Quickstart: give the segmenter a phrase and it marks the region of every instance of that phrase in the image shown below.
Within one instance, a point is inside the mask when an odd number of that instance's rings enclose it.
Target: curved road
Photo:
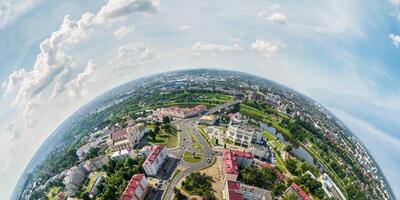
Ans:
[[[181,164],[185,169],[178,174],[170,183],[167,188],[164,192],[163,199],[168,200],[173,199],[174,193],[173,189],[175,188],[181,179],[190,173],[196,170],[206,167],[210,162],[208,161],[215,156],[215,152],[208,145],[201,135],[202,134],[198,131],[196,122],[198,117],[194,118],[183,120],[177,123],[180,127],[181,131],[180,144],[180,148],[169,151],[169,153],[181,159]],[[203,154],[204,154],[203,158],[200,162],[196,163],[188,163],[182,160],[182,156],[186,150],[191,151],[196,151],[192,147],[193,143],[189,135],[188,130],[192,132],[197,144],[201,145],[203,149]]]

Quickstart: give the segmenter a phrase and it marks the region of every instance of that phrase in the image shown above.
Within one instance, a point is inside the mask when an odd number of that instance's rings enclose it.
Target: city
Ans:
[[[318,104],[287,88],[257,77],[232,72],[203,70],[195,70],[170,73],[161,76],[143,80],[143,85],[121,95],[117,99],[109,100],[90,114],[87,120],[101,119],[90,130],[81,130],[69,144],[60,145],[60,149],[55,153],[60,159],[46,159],[45,164],[37,169],[22,196],[28,199],[150,199],[257,199],[261,200],[274,199],[362,199],[369,198],[390,199],[390,193],[377,167],[361,143],[328,111]]]

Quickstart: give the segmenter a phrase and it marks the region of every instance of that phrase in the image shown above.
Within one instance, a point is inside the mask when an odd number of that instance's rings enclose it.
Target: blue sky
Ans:
[[[74,111],[90,99],[115,86],[137,77],[158,72],[193,67],[217,67],[256,74],[291,87],[315,99],[342,119],[366,145],[383,170],[397,196],[400,197],[400,180],[396,178],[400,171],[400,78],[400,0],[370,1],[327,0],[323,2],[308,0],[301,1],[261,0],[232,2],[227,0],[215,1],[142,0],[58,1],[30,0],[0,1],[0,80],[2,87],[0,103],[0,142],[0,176],[5,179],[0,185],[1,199],[7,199],[24,168],[40,145],[55,128]]]

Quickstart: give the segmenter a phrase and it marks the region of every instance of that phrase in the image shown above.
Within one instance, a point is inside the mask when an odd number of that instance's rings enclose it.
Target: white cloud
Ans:
[[[123,38],[124,37],[130,33],[134,30],[134,26],[129,27],[123,26],[121,27],[117,30],[114,32],[114,36],[119,39]]]
[[[157,0],[108,0],[110,1],[106,5],[102,7],[98,14],[98,19],[101,21],[105,21],[110,19],[114,19],[126,16],[128,14],[135,12],[151,13],[157,10],[159,6],[159,1]]]
[[[89,81],[93,80],[95,73],[95,64],[93,60],[89,60],[88,64],[84,70],[84,71],[78,74],[74,79],[67,83],[68,95],[72,97],[78,96],[76,95],[78,94],[82,95],[86,93],[87,93],[87,91],[85,87],[88,83]]]
[[[43,1],[41,0],[13,0],[15,1],[9,0],[4,0],[0,1],[0,29],[4,28],[5,27],[9,24],[11,23],[19,17],[27,12],[33,8],[37,5]]]
[[[254,43],[251,44],[251,49],[258,51],[260,53],[267,58],[269,58],[278,51],[281,46],[280,42],[275,42],[265,41],[257,39]]]
[[[392,42],[398,49],[400,46],[400,35],[390,34],[389,37],[392,41]]]
[[[272,14],[272,15],[268,17],[268,20],[272,22],[285,25],[286,23],[287,25],[287,20],[286,18],[283,14],[279,13],[276,13]]]
[[[236,44],[229,45],[219,44],[207,43],[201,42],[197,42],[192,46],[192,50],[196,52],[221,52],[225,53],[226,52],[230,52],[243,51],[243,49],[240,45],[235,43]]]
[[[117,57],[113,60],[111,61],[110,65],[116,68],[119,68],[132,66],[141,65],[154,58],[154,54],[152,50],[148,47],[140,43],[129,43],[129,44],[118,47],[118,53]]]
[[[65,81],[71,80],[66,77],[77,67],[72,58],[63,51],[68,45],[78,43],[89,36],[89,30],[95,25],[99,25],[109,23],[112,19],[121,17],[129,14],[133,12],[153,12],[158,6],[158,1],[152,0],[109,0],[107,4],[101,8],[97,14],[90,13],[86,13],[77,21],[71,20],[69,16],[65,16],[63,22],[58,30],[52,33],[50,37],[44,40],[40,45],[40,51],[32,70],[27,72],[20,70],[11,74],[8,80],[1,85],[5,88],[5,93],[10,93],[13,89],[17,89],[16,104],[23,104],[30,100],[54,83],[55,85],[53,97],[62,91]],[[19,88],[15,86],[19,83]]]

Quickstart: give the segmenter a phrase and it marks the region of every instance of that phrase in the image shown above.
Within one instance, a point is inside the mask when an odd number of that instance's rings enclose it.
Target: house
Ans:
[[[229,200],[271,200],[273,199],[271,191],[268,191],[263,189],[248,185],[243,184],[239,182],[228,180],[227,179],[225,183],[224,194],[224,198],[222,199]]]
[[[137,174],[132,177],[119,200],[140,200],[144,199],[147,193],[148,189],[148,184],[149,186],[146,176],[143,174]]]
[[[225,150],[222,155],[221,166],[221,172],[224,179],[225,180],[229,180],[236,181],[239,174],[238,166],[250,166],[252,163],[254,158],[251,154],[243,152],[231,150]]]
[[[142,166],[144,166],[143,167],[145,171],[148,176],[155,176],[163,164],[167,159],[168,155],[164,145],[158,145],[154,147],[153,147],[151,151],[148,155]]]
[[[226,139],[230,140],[232,142],[237,145],[248,147],[253,143],[261,143],[262,141],[262,132],[257,129],[244,124],[230,124],[226,133]]]

